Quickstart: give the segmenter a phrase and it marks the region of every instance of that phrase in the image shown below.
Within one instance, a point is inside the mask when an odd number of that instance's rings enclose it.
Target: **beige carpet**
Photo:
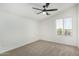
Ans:
[[[75,47],[61,44],[56,43],[47,41],[40,40],[38,41],[37,41],[27,45],[21,47],[7,52],[6,53],[0,54],[2,56],[78,56],[79,54],[79,49]]]

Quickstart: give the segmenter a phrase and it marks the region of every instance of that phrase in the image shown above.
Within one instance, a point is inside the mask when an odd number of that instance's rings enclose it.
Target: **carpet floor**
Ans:
[[[30,44],[20,47],[10,51],[0,54],[0,56],[79,56],[79,49],[77,47],[71,46],[66,45],[53,42],[52,42],[41,40],[34,42]]]

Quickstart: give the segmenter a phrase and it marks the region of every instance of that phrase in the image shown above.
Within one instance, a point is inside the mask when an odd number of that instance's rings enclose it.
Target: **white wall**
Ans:
[[[53,16],[50,16],[52,17],[40,22],[41,24],[41,34],[40,35],[41,39],[50,41],[60,43],[71,45],[72,45],[76,46],[77,44],[78,39],[77,35],[78,29],[77,16],[77,11],[76,13],[77,8],[76,10],[76,5],[64,11],[60,12],[57,14]],[[72,36],[57,36],[56,33],[56,19],[66,18],[67,17],[72,17],[73,21],[73,26],[72,24],[73,28],[73,32]]]
[[[13,49],[21,46],[35,41],[38,40],[38,22],[36,21],[25,18],[23,18],[19,16],[13,15],[7,12],[0,11],[0,53],[7,51],[11,49]]]
[[[78,15],[77,13],[78,25],[78,42],[77,40],[78,44],[77,42],[78,45],[77,45],[79,49],[79,4],[77,4],[77,11]]]
[[[50,17],[50,18],[45,19],[44,21],[40,21],[40,22],[25,18],[21,17],[22,16],[12,15],[11,13],[0,11],[0,37],[1,35],[0,40],[0,53],[7,51],[11,49],[13,49],[21,46],[35,41],[41,39],[50,41],[60,43],[71,45],[72,45],[76,46],[78,41],[78,36],[77,38],[78,30],[78,25],[77,20],[78,22],[77,17],[77,9],[75,5],[74,7],[72,7],[64,11],[60,12],[59,13],[55,15]],[[65,18],[67,17],[72,17],[73,19],[73,35],[71,36],[57,36],[56,33],[56,19]]]

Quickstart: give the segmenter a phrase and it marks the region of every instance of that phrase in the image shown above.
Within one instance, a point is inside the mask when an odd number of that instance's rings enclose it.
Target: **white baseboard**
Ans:
[[[4,53],[11,50],[18,48],[25,45],[29,44],[33,42],[37,41],[39,40],[34,40],[30,41],[21,45],[11,48],[0,51],[0,54]]]

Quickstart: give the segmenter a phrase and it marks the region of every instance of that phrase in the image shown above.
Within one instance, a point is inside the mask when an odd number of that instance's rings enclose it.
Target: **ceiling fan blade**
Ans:
[[[43,12],[38,12],[40,13],[36,13],[39,14]]]
[[[41,10],[42,12],[42,9],[31,7],[36,10]]]
[[[47,9],[50,3],[46,3],[46,4]]]
[[[48,11],[57,11],[59,9],[48,9],[50,10],[45,10]]]

